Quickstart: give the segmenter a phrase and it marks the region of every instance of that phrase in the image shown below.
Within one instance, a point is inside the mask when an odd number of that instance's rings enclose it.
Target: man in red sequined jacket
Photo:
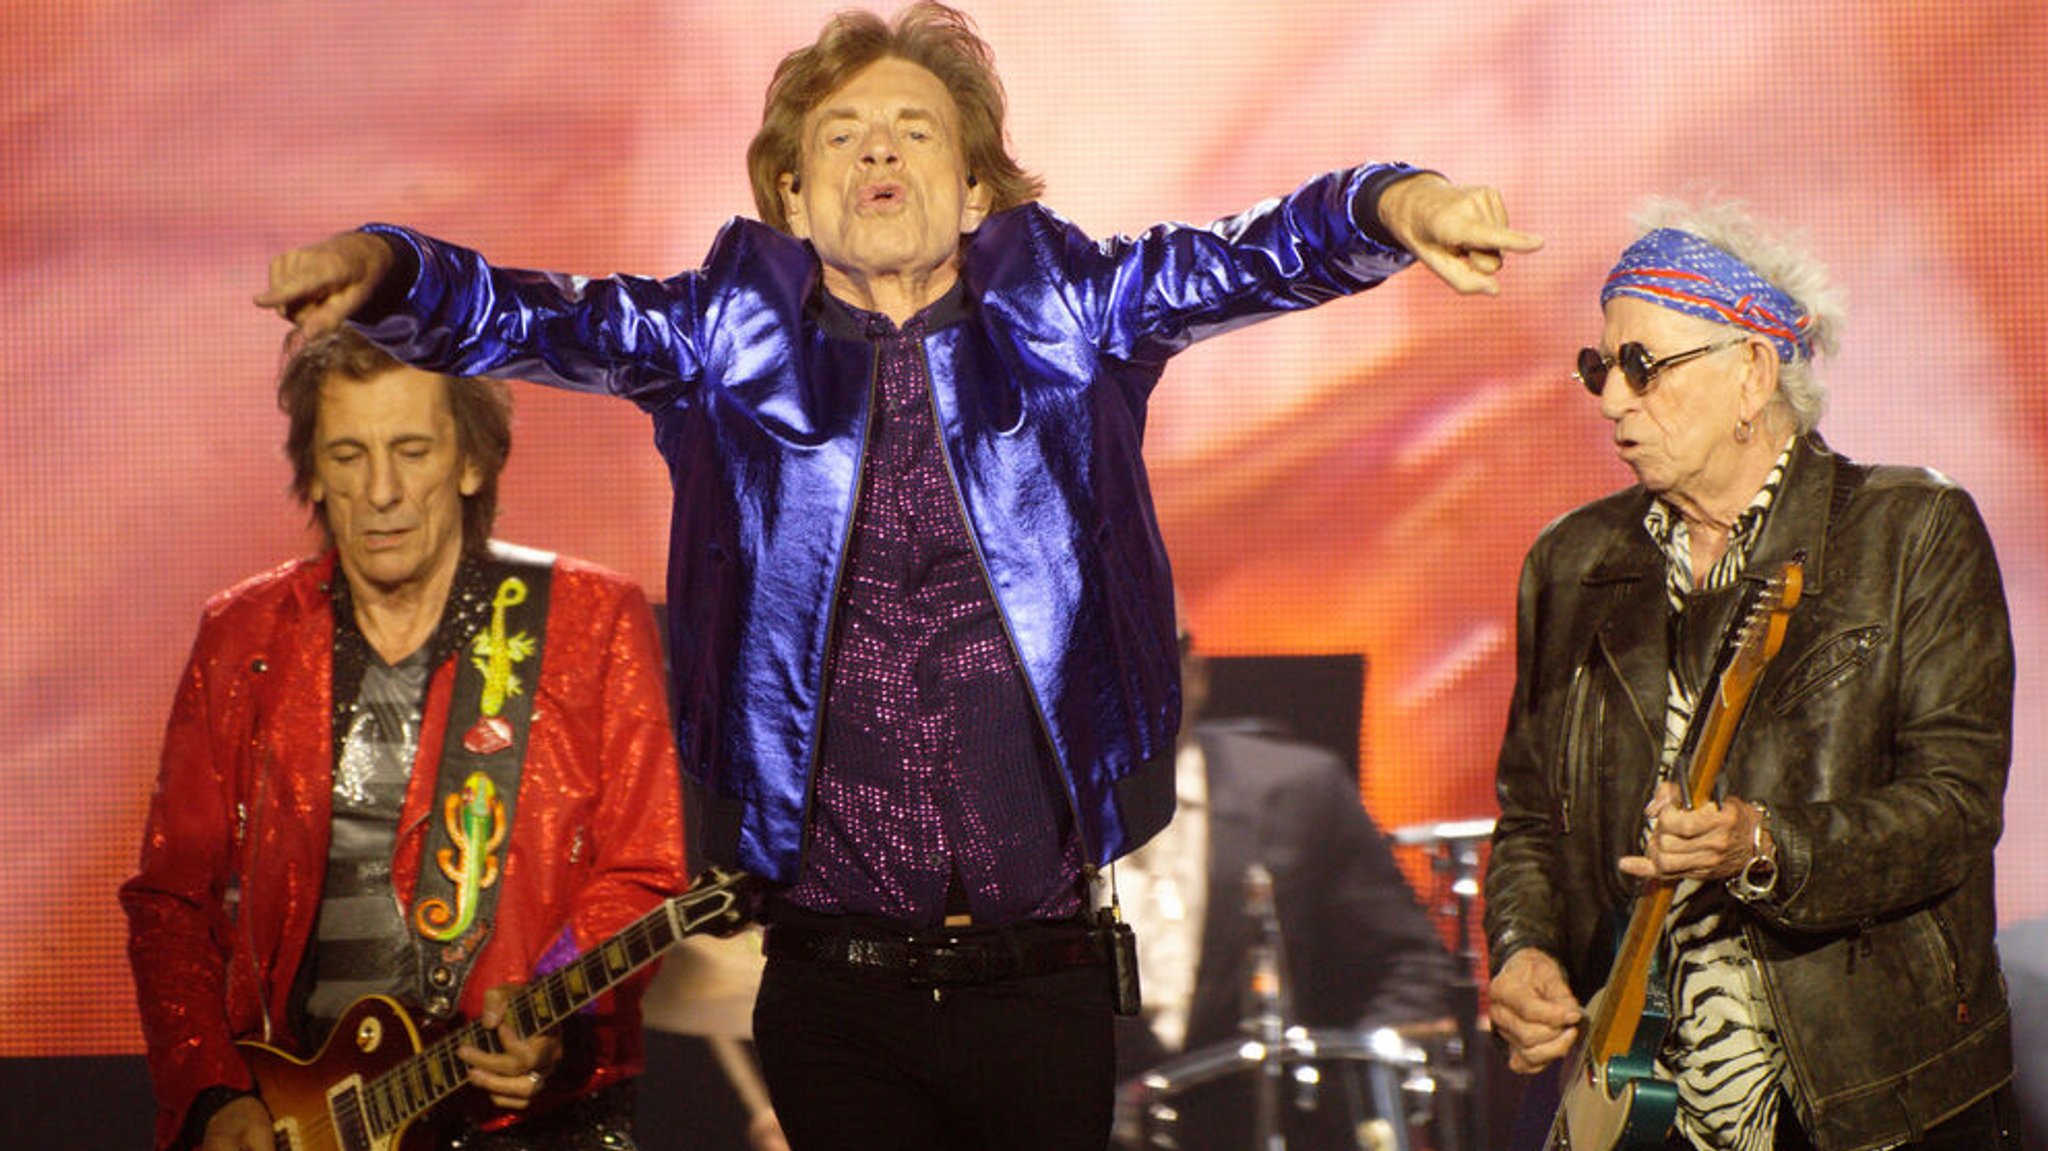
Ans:
[[[267,1149],[282,1100],[258,1096],[239,1041],[255,1041],[309,1058],[358,994],[392,994],[419,1017],[447,952],[414,930],[416,901],[437,869],[429,838],[445,820],[436,786],[462,663],[477,657],[492,635],[501,572],[517,572],[547,595],[537,668],[512,662],[512,697],[530,693],[531,717],[503,840],[483,865],[483,890],[499,885],[494,904],[458,943],[482,944],[444,1008],[495,1027],[515,986],[587,952],[686,885],[678,776],[651,610],[633,582],[593,566],[488,542],[498,472],[509,448],[509,401],[500,384],[425,379],[351,335],[316,340],[296,356],[280,386],[300,492],[333,546],[245,581],[210,601],[174,703],[137,874],[120,891],[158,1109],[156,1145]],[[465,1051],[469,1107],[467,1148],[616,1147],[631,1118],[626,1080],[640,1070],[639,982],[627,981],[553,1034],[523,1040],[504,1022],[503,1052]],[[361,1029],[335,1036],[319,1067],[338,1051],[367,1044]]]

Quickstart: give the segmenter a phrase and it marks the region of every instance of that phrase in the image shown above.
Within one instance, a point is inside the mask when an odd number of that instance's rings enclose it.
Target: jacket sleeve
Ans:
[[[580,391],[609,392],[651,407],[699,377],[702,358],[692,319],[699,314],[700,276],[689,272],[665,280],[623,275],[595,279],[559,273],[496,267],[475,251],[393,225],[371,224],[363,229],[390,243],[396,262],[383,287],[353,319],[365,335],[407,364],[453,375],[527,379]]]
[[[1974,503],[1962,489],[1944,485],[1926,499],[1904,503],[1912,526],[1905,536],[1889,611],[1896,666],[1888,763],[1813,764],[1816,775],[1866,783],[1825,801],[1773,806],[1770,827],[1778,846],[1780,881],[1772,896],[1753,904],[1755,911],[1783,925],[1812,931],[1845,929],[1925,904],[1957,888],[1988,859],[2001,832],[2003,795],[2010,762],[2014,660],[2006,602],[1992,542]]]
[[[128,944],[148,1062],[158,1106],[155,1127],[157,1147],[170,1146],[196,1096],[211,1085],[247,1090],[254,1085],[236,1049],[226,1008],[231,920],[226,904],[234,850],[236,801],[232,738],[221,732],[204,628],[180,681],[169,723],[137,870],[118,893],[128,920]]]
[[[1409,264],[1414,258],[1376,227],[1378,191],[1387,184],[1416,170],[1402,165],[1376,165],[1321,175],[1292,192],[1205,227],[1165,222],[1133,238],[1118,237],[1095,245],[1070,230],[1062,257],[1070,274],[1074,308],[1106,356],[1131,363],[1159,364],[1192,343],[1270,317],[1369,289]]]
[[[1364,808],[1348,774],[1330,770],[1297,798],[1307,808],[1299,825],[1310,832],[1324,862],[1312,869],[1321,876],[1314,930],[1318,939],[1310,977],[1330,986],[1328,995],[1347,999],[1344,1013],[1353,1022],[1377,1026],[1433,1020],[1450,1014],[1447,991],[1456,971],[1440,937],[1399,869],[1381,831]]]
[[[1496,973],[1514,951],[1533,946],[1563,961],[1566,957],[1558,877],[1560,845],[1554,820],[1553,783],[1543,759],[1545,717],[1539,711],[1538,671],[1543,642],[1541,602],[1546,576],[1541,541],[1525,561],[1518,590],[1515,681],[1503,740],[1496,768],[1496,791],[1499,810],[1485,881],[1485,921],[1491,970]]]
[[[593,872],[577,893],[569,925],[576,953],[588,952],[688,885],[677,757],[651,610],[642,590],[630,584],[614,599],[601,669],[598,726],[601,789],[590,830]]]

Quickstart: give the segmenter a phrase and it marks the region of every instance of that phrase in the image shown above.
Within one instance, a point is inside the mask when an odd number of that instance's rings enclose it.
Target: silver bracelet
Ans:
[[[1739,874],[1726,880],[1727,889],[1742,902],[1754,902],[1769,898],[1778,883],[1779,869],[1772,854],[1765,854],[1762,836],[1770,814],[1766,804],[1754,801],[1747,801],[1758,811],[1758,818],[1753,830],[1752,841],[1752,855]]]

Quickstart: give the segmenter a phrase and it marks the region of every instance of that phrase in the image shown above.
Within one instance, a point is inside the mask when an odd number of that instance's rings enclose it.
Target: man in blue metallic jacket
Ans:
[[[1395,164],[1337,172],[1208,229],[1174,225],[1097,243],[1034,201],[1041,185],[1006,154],[1001,84],[967,18],[938,4],[917,4],[892,20],[845,12],[779,66],[748,162],[763,223],[737,219],[722,231],[702,268],[667,279],[578,277],[495,268],[474,253],[395,227],[373,226],[277,257],[260,303],[314,332],[349,320],[404,360],[442,372],[512,376],[631,398],[650,414],[675,490],[668,594],[678,737],[685,769],[701,787],[702,851],[776,884],[755,1033],[776,1109],[797,1149],[839,1146],[1100,1148],[1113,1110],[1112,961],[1086,907],[1093,870],[1143,842],[1171,816],[1179,700],[1170,578],[1140,454],[1147,399],[1168,358],[1200,338],[1368,288],[1418,258],[1459,291],[1492,293],[1504,253],[1534,251],[1540,239],[1508,228],[1498,194]]]

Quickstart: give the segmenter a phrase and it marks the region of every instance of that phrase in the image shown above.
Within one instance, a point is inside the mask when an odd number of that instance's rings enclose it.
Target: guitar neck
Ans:
[[[1646,1002],[1653,955],[1661,942],[1663,926],[1673,899],[1675,884],[1668,881],[1652,882],[1639,894],[1600,999],[1588,1021],[1584,1048],[1589,1058],[1599,1065],[1629,1049]]]
[[[1710,800],[1735,733],[1761,671],[1782,638],[1783,614],[1798,599],[1801,573],[1788,564],[1761,594],[1745,619],[1727,661],[1705,698],[1706,710],[1699,716],[1681,772],[1684,806],[1690,809]],[[1647,980],[1677,888],[1674,880],[1648,881],[1639,893],[1597,1010],[1588,1022],[1585,1047],[1593,1059],[1602,1061],[1619,1055],[1630,1047],[1647,998]],[[1767,614],[1758,614],[1759,606],[1777,605]]]
[[[711,881],[663,903],[590,952],[528,985],[507,1005],[506,1016],[523,1037],[544,1034],[680,942],[683,937],[716,922],[738,922],[737,879],[713,876]],[[466,1084],[468,1068],[456,1052],[465,1045],[496,1054],[504,1049],[496,1031],[470,1020],[364,1086],[364,1100],[370,1124],[381,1134],[394,1133]]]
[[[1646,1095],[1622,1086],[1632,1080],[1638,1088],[1649,1077],[1640,1066],[1622,1066],[1624,1056],[1636,1051],[1649,999],[1651,973],[1678,883],[1669,878],[1646,881],[1637,894],[1605,986],[1591,1004],[1545,1147],[1612,1148],[1638,1122],[1644,1131],[1668,1122],[1676,1096],[1657,1090]],[[1763,671],[1782,645],[1789,614],[1803,593],[1803,553],[1783,565],[1750,599],[1735,637],[1681,749],[1682,804],[1689,809],[1709,801],[1744,710]],[[1661,1027],[1646,1038],[1651,1045],[1661,1039]]]

